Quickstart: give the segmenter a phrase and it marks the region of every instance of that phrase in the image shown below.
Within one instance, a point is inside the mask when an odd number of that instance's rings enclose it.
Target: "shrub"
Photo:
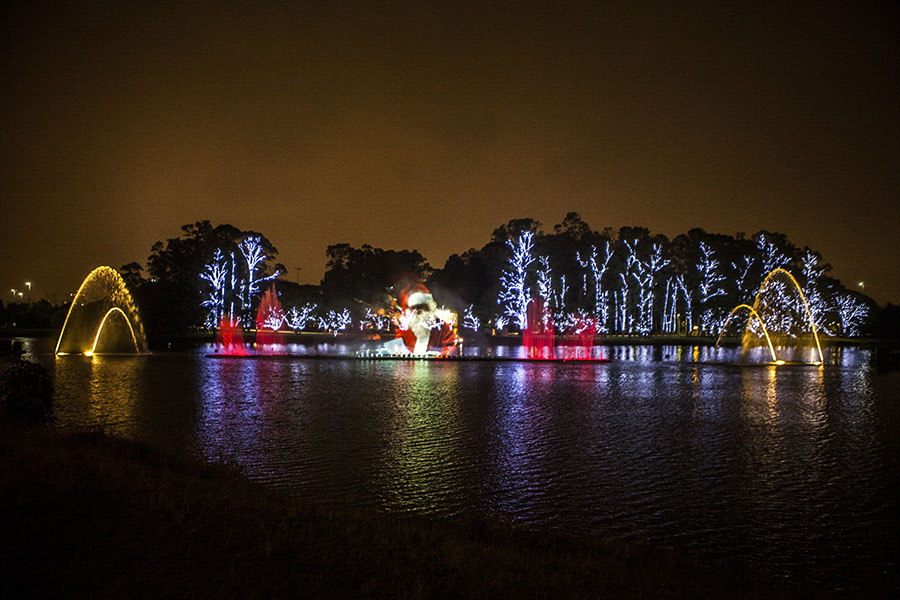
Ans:
[[[0,381],[0,419],[15,423],[48,425],[52,417],[53,387],[52,379],[47,369],[42,365],[19,359],[14,359],[5,370]]]

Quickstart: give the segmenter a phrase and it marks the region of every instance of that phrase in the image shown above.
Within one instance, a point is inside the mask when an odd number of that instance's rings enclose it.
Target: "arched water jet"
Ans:
[[[118,307],[114,307],[109,309],[103,318],[97,330],[91,349],[85,352],[85,355],[93,355],[97,353],[96,350],[104,326],[111,315],[115,313],[121,314],[125,321],[129,329],[136,353],[140,352],[137,339],[132,325],[124,311]]]
[[[814,321],[807,301],[798,282],[792,274],[783,268],[776,268],[767,274],[762,283],[756,295],[752,309],[759,315],[760,300],[770,281],[776,274],[785,274],[793,284],[799,294],[803,304],[809,325],[811,329],[818,353],[819,359],[818,364],[824,364],[823,354]]]
[[[768,345],[773,362],[778,362],[774,348],[764,322],[755,309],[749,305],[745,304],[741,304],[732,309],[725,321],[716,340],[715,347],[718,347],[722,336],[736,311],[742,308],[750,310],[751,316],[755,316],[763,329],[763,332]]]
[[[142,353],[147,351],[145,335],[132,297],[124,281],[117,271],[107,266],[101,266],[91,271],[83,281],[73,299],[58,340],[55,351],[56,355],[69,354],[92,354],[97,352],[97,343],[109,317],[114,313],[121,313],[127,323],[136,352]]]

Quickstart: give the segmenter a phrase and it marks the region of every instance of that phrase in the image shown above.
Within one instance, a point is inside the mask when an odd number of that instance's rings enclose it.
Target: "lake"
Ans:
[[[210,348],[139,356],[53,357],[53,340],[25,340],[26,356],[45,364],[55,374],[55,425],[62,430],[98,429],[208,461],[224,460],[238,465],[250,478],[310,501],[370,507],[387,512],[506,520],[539,529],[644,541],[684,553],[711,564],[751,566],[767,576],[850,591],[897,584],[900,465],[900,372],[875,371],[866,348],[828,348],[825,366],[764,366],[757,364],[719,364],[743,360],[737,349],[661,346],[616,346],[595,348],[609,363],[402,361],[276,357],[269,360],[207,357]],[[289,348],[304,355],[353,354],[355,349],[337,343]],[[520,350],[501,347],[494,352],[513,356]]]

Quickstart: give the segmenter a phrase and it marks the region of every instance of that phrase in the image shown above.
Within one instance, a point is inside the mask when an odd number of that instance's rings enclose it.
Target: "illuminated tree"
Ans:
[[[664,298],[664,304],[661,329],[664,333],[674,333],[678,329],[677,314],[678,297],[682,292],[676,277],[669,277],[666,281],[666,288]]]
[[[613,294],[616,302],[616,312],[617,322],[615,330],[625,333],[630,333],[632,324],[632,318],[628,310],[628,284],[625,274],[619,273],[621,284],[618,295]]]
[[[515,244],[510,238],[506,243],[513,252],[508,262],[509,267],[503,271],[500,278],[501,290],[497,302],[503,306],[505,315],[514,320],[520,329],[524,330],[527,326],[527,307],[531,300],[531,293],[526,283],[527,269],[534,260],[532,255],[534,234],[530,231],[523,231]]]
[[[537,271],[537,282],[538,294],[549,302],[553,299],[552,272],[549,263],[549,258],[545,256],[538,257],[539,267]]]
[[[642,262],[642,271],[643,293],[645,309],[644,316],[645,321],[644,326],[646,334],[651,332],[653,325],[653,309],[655,298],[656,283],[660,272],[672,261],[663,258],[663,247],[661,243],[654,243],[649,256],[646,261]]]
[[[276,304],[274,305],[268,305],[264,307],[263,312],[258,321],[258,326],[261,325],[274,331],[280,330],[285,321],[285,314],[282,308]]]
[[[235,301],[234,303],[235,290],[238,290],[238,278],[234,252],[230,252],[230,262],[231,266],[230,273],[230,289],[232,292],[232,296],[229,305],[228,315],[232,318],[235,314]]]
[[[602,281],[604,276],[608,269],[613,255],[609,241],[605,239],[602,251],[599,257],[596,245],[591,245],[591,251],[587,258],[582,260],[581,255],[576,252],[576,259],[582,267],[589,268],[593,276],[594,286],[594,299],[591,312],[599,317],[598,330],[604,333],[608,331],[608,319],[609,307],[608,296],[604,293]],[[585,274],[583,289],[585,295],[587,295],[587,283]]]
[[[655,293],[655,283],[658,273],[670,262],[662,256],[662,246],[659,242],[651,245],[650,252],[645,259],[641,259],[638,252],[639,239],[632,240],[622,240],[625,252],[625,272],[620,275],[622,283],[622,304],[619,309],[626,318],[621,319],[625,324],[624,331],[631,333],[636,332],[646,336],[653,330],[653,309]],[[636,306],[636,315],[628,308],[628,296],[631,292],[628,283],[629,279],[636,284],[637,299]]]
[[[361,330],[368,326],[376,331],[380,331],[388,328],[392,320],[384,310],[378,311],[374,310],[370,307],[365,308],[365,315],[360,321],[360,328]]]
[[[790,260],[788,256],[784,254],[774,242],[767,238],[765,233],[761,232],[758,236],[757,243],[757,248],[760,252],[761,262],[763,269],[762,276],[764,277],[774,269],[786,267]]]
[[[241,236],[241,231],[230,225],[213,226],[209,221],[199,221],[181,227],[181,236],[154,243],[146,263],[148,278],[135,287],[135,298],[139,303],[149,335],[182,332],[206,322],[212,307],[203,303],[209,299],[210,283],[199,276],[205,269],[216,249],[221,249],[224,257],[235,245],[235,240]]]
[[[254,297],[259,290],[258,284],[277,278],[281,274],[280,269],[276,267],[275,272],[270,275],[257,278],[257,270],[263,271],[262,266],[268,258],[261,236],[255,235],[251,235],[241,240],[238,246],[246,262],[248,274],[245,284],[242,308],[246,310],[250,307]]]
[[[563,273],[560,277],[560,285],[559,292],[555,301],[554,306],[557,310],[561,313],[565,312],[566,304],[565,299],[568,293],[569,289],[566,283],[566,277]]]
[[[675,282],[681,292],[681,297],[684,303],[685,309],[685,313],[686,328],[688,332],[693,331],[693,321],[692,317],[693,313],[693,294],[692,292],[685,283],[683,275],[677,275],[675,278]]]
[[[853,337],[859,335],[861,326],[865,321],[869,313],[869,307],[858,299],[856,294],[852,293],[845,293],[836,295],[835,303],[841,322],[841,331],[844,336]]]
[[[702,240],[699,245],[701,256],[697,269],[700,275],[699,292],[699,301],[701,305],[701,312],[700,317],[702,330],[706,333],[717,333],[720,325],[721,315],[717,315],[716,307],[710,306],[710,301],[714,298],[726,294],[721,286],[724,276],[720,275],[718,270],[719,262],[712,248]]]
[[[755,257],[744,255],[739,264],[732,261],[731,265],[735,273],[735,282],[738,294],[737,301],[733,304],[750,303],[757,288],[750,286],[750,279],[748,276],[752,267],[755,262]]]
[[[800,291],[794,282],[794,278],[784,270],[771,272],[764,281],[754,303],[755,308],[764,322],[769,333],[795,338],[805,332],[810,332],[809,321]]]
[[[477,331],[480,327],[481,323],[479,318],[473,314],[473,305],[469,305],[466,309],[464,313],[463,326],[469,329],[475,330]]]
[[[314,320],[314,311],[317,304],[306,303],[302,308],[293,307],[286,313],[284,319],[289,328],[295,331],[300,331],[306,328],[307,323]]]
[[[228,265],[221,250],[217,248],[214,253],[212,262],[206,264],[203,271],[200,275],[201,279],[208,282],[212,288],[206,300],[200,304],[210,309],[204,324],[209,329],[217,328],[224,315],[226,283],[227,283]]]
[[[795,338],[808,324],[804,316],[805,311],[800,297],[792,288],[793,284],[781,275],[768,281],[765,287],[766,296],[759,299],[763,304],[764,309],[759,312],[768,330]],[[785,269],[789,266],[790,258],[783,250],[784,246],[788,245],[783,235],[759,232],[756,244],[762,269],[760,286],[774,270],[781,268]]]
[[[803,292],[806,298],[813,321],[818,329],[822,329],[824,316],[830,309],[826,298],[819,290],[820,283],[825,272],[830,269],[829,265],[821,263],[821,255],[807,248],[801,258],[801,271],[805,284],[803,288]]]
[[[340,312],[333,310],[329,310],[325,316],[319,318],[319,324],[321,329],[332,332],[336,336],[339,332],[344,330],[352,324],[352,317],[348,308]]]

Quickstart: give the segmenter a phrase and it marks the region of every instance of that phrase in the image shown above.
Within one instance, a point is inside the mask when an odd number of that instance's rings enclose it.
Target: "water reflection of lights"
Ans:
[[[394,382],[392,393],[395,410],[389,448],[385,465],[387,469],[382,482],[383,491],[389,498],[388,503],[403,510],[439,512],[448,495],[453,493],[458,468],[467,462],[460,444],[461,437],[456,388],[460,369],[437,362],[425,361],[398,362],[392,372]]]
[[[562,477],[547,476],[553,470],[548,463],[554,459],[544,449],[548,433],[547,428],[554,419],[553,407],[536,400],[544,395],[540,390],[553,388],[578,372],[588,375],[587,382],[598,377],[594,368],[590,374],[580,367],[574,372],[560,369],[552,365],[537,363],[513,363],[493,370],[495,403],[490,420],[491,453],[486,487],[489,492],[489,503],[500,512],[516,518],[527,518],[561,482]]]
[[[827,368],[766,365],[765,352],[750,353],[754,366],[736,366],[737,347],[713,350],[692,346],[620,352],[633,360],[596,364],[401,362],[297,360],[213,360],[165,354],[143,359],[104,356],[44,358],[56,367],[57,401],[64,429],[91,428],[99,422],[174,452],[190,451],[235,462],[256,479],[312,502],[336,502],[391,511],[517,519],[535,527],[632,539],[635,535],[703,557],[747,557],[767,575],[828,577],[839,568],[861,582],[889,567],[884,557],[896,520],[888,484],[896,480],[896,411],[890,410],[900,378],[871,369],[867,350],[829,348]],[[121,396],[106,383],[117,376],[139,388]],[[730,365],[706,364],[717,357]]]
[[[54,415],[58,426],[64,429],[74,422],[83,427],[97,428],[112,435],[132,437],[136,434],[139,425],[135,413],[135,402],[142,385],[140,380],[146,367],[146,360],[142,357],[96,356],[57,356],[54,361],[55,394],[57,399]]]
[[[260,452],[262,442],[260,434],[261,418],[261,405],[259,401],[258,368],[264,361],[234,360],[205,361],[199,388],[201,398],[198,437],[202,449],[209,460],[232,460],[240,464],[247,457]]]
[[[766,403],[769,413],[769,423],[773,422],[776,415],[777,405],[777,370],[773,367],[766,367],[764,371],[766,378],[766,386],[765,390],[766,396]]]

